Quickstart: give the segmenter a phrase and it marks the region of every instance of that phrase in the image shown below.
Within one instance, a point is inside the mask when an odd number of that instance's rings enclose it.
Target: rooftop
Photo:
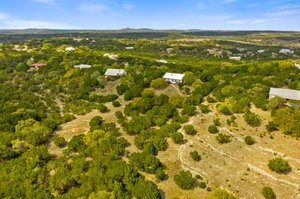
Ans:
[[[117,76],[126,75],[127,74],[125,70],[123,69],[112,69],[110,68],[106,70],[105,75],[106,76]]]
[[[269,93],[270,97],[272,97],[271,95],[276,96],[283,97],[281,98],[295,100],[300,100],[300,91],[298,90],[289,89],[275,88],[271,88]]]
[[[175,73],[171,73],[167,72],[163,77],[165,79],[171,79],[178,80],[182,80],[184,76],[184,74]]]

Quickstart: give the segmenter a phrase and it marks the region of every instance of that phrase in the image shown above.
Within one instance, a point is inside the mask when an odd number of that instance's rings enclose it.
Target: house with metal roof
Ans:
[[[279,52],[279,53],[284,54],[292,54],[295,52],[289,49],[281,49]]]
[[[68,51],[74,51],[76,49],[74,47],[70,46],[68,47],[66,47],[65,50]]]
[[[93,67],[91,65],[83,64],[78,64],[80,65],[75,65],[74,68],[85,69]]]
[[[183,82],[183,78],[185,74],[174,73],[170,73],[168,72],[163,76],[163,80],[164,78],[166,82],[167,81],[171,83],[181,83]]]
[[[281,98],[292,100],[300,100],[300,90],[287,89],[277,88],[271,88],[269,92],[269,97],[270,99],[276,96],[283,97]]]
[[[114,77],[123,76],[127,75],[127,72],[123,69],[114,69],[110,68],[106,70],[105,75],[107,77]]]

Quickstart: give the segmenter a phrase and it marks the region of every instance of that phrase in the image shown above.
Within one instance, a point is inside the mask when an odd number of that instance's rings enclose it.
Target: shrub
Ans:
[[[210,112],[209,106],[207,105],[200,104],[200,106],[199,106],[201,111],[203,112],[201,113],[205,113],[205,114]]]
[[[213,190],[210,194],[208,198],[211,199],[237,199],[237,197],[236,197],[232,194],[227,192],[226,190],[220,188],[216,188],[218,189]]]
[[[245,143],[248,145],[253,145],[255,143],[255,139],[250,136],[246,136],[244,139]]]
[[[210,103],[215,103],[216,102],[215,98],[214,98],[210,96],[207,97],[207,102]]]
[[[183,130],[184,130],[186,134],[191,135],[192,135],[196,133],[195,129],[193,125],[188,124],[183,126]]]
[[[120,107],[121,105],[119,101],[113,101],[112,104],[114,107]]]
[[[157,78],[159,79],[155,79],[151,81],[150,86],[151,87],[157,89],[162,89],[166,87],[167,85],[166,81],[162,78]]]
[[[66,144],[66,142],[64,138],[57,135],[57,137],[56,135],[53,139],[54,144],[59,147],[64,147]]]
[[[194,186],[195,180],[192,175],[190,171],[180,171],[179,173],[175,175],[173,179],[177,186],[179,186],[181,189],[188,190],[192,189]]]
[[[201,181],[201,183],[200,181],[198,186],[200,187],[198,188],[205,189],[207,185],[206,184],[205,182]]]
[[[264,197],[266,199],[275,199],[276,197],[275,193],[273,192],[272,188],[268,187],[263,187],[261,191],[261,193]]]
[[[95,130],[97,130],[101,129],[101,126],[103,122],[102,117],[98,116],[95,116],[95,117],[91,119],[89,123],[91,133],[92,132]]]
[[[214,125],[210,125],[208,128],[209,133],[215,134],[219,132],[218,128]]]
[[[220,126],[221,125],[220,121],[220,118],[216,118],[213,120],[213,124],[216,126]]]
[[[192,151],[191,153],[190,151],[190,156],[193,160],[198,161],[202,160],[201,159],[201,157],[197,151]]]
[[[173,132],[171,135],[171,139],[172,138],[174,142],[178,144],[183,142],[183,135],[182,134],[177,132]]]
[[[217,137],[216,138],[218,142],[222,144],[227,143],[231,141],[230,138],[230,136],[225,134],[219,133]]]
[[[162,168],[158,168],[155,172],[155,177],[159,180],[163,180],[166,176],[166,175],[164,171]]]
[[[269,121],[267,125],[266,124],[266,128],[268,132],[272,132],[278,130],[277,128],[279,127],[272,121]]]
[[[122,112],[121,111],[117,111],[116,113],[115,111],[115,116],[119,119],[125,118],[124,117],[124,116]]]
[[[261,121],[259,116],[254,113],[250,112],[247,112],[244,114],[244,118],[245,120],[250,126],[255,127],[259,126]]]
[[[269,169],[278,173],[286,173],[290,171],[291,169],[290,164],[289,166],[288,161],[284,160],[281,158],[275,158],[270,160],[269,159],[268,165]]]
[[[101,113],[104,113],[108,111],[108,108],[103,104],[99,104],[98,109]]]

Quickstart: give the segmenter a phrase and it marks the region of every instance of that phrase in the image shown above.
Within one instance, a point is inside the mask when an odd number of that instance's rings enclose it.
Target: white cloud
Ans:
[[[123,6],[123,9],[127,10],[131,10],[135,8],[135,5],[126,3],[127,4],[123,4],[122,8]]]
[[[80,6],[79,5],[78,10],[82,12],[94,14],[97,13],[103,13],[112,11],[112,10],[109,6],[102,4],[85,4]]]
[[[5,20],[5,24],[3,28],[12,29],[17,29],[36,28],[40,28],[57,29],[70,29],[75,28],[68,25],[61,23],[54,22],[48,21],[36,20],[32,20],[14,19],[10,19],[6,21]]]
[[[0,20],[4,20],[10,17],[9,16],[9,15],[5,13],[0,12]]]
[[[230,24],[241,25],[239,24],[244,24],[247,22],[244,20],[230,20],[226,22]]]
[[[269,21],[268,19],[256,19],[251,22],[253,24],[258,24],[265,23]]]

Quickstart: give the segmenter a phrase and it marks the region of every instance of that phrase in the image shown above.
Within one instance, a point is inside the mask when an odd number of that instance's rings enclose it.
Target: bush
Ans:
[[[158,180],[162,180],[165,179],[166,175],[163,169],[162,168],[158,168],[155,172],[155,176]]]
[[[218,128],[214,125],[210,125],[208,128],[209,133],[215,134],[219,132]]]
[[[222,144],[227,143],[228,143],[232,140],[230,140],[230,136],[228,135],[224,135],[226,134],[219,133],[217,137],[216,138],[218,142]]]
[[[116,113],[115,111],[115,116],[119,119],[123,119],[124,117],[123,113],[121,111],[117,111]]]
[[[183,142],[183,135],[182,134],[177,132],[173,132],[171,135],[171,137],[175,143],[179,144]]]
[[[200,104],[200,106],[199,106],[201,111],[203,111],[201,112],[205,114],[210,112],[209,106],[207,105]]]
[[[53,139],[54,144],[59,147],[64,147],[66,144],[66,142],[64,138],[57,135],[57,137],[56,135]]]
[[[157,78],[159,79],[155,79],[151,81],[150,86],[151,87],[157,89],[162,89],[166,87],[167,85],[166,81],[162,78]]]
[[[194,186],[195,180],[192,175],[190,171],[180,171],[179,173],[175,175],[173,179],[177,186],[179,186],[181,189],[188,190],[192,189]]]
[[[114,107],[120,107],[121,105],[119,101],[113,101],[112,104]]]
[[[186,134],[190,135],[194,135],[196,133],[195,129],[193,125],[188,124],[183,126],[183,130],[184,130]]]
[[[92,131],[97,130],[101,129],[101,126],[103,122],[102,117],[98,116],[96,116],[90,120],[89,124],[90,128],[90,132],[94,132]]]
[[[244,114],[244,118],[245,120],[250,126],[255,127],[259,126],[261,121],[259,116],[254,113],[250,112],[247,112]]]
[[[210,103],[215,103],[216,102],[215,98],[214,98],[210,96],[207,97],[207,102]]]
[[[193,160],[198,161],[202,160],[201,159],[201,157],[197,151],[192,151],[191,153],[190,151],[190,156]]]
[[[98,109],[101,113],[104,113],[108,111],[108,108],[103,104],[99,104]]]
[[[275,199],[276,197],[275,193],[273,192],[272,188],[268,187],[263,187],[261,191],[261,193],[264,197],[266,199]]]
[[[236,197],[232,194],[227,192],[226,190],[220,188],[216,188],[218,189],[213,190],[210,194],[208,198],[211,199],[237,199],[237,197]]]
[[[216,118],[213,120],[213,124],[216,126],[220,126],[221,125],[220,121],[220,118]]]
[[[207,185],[206,184],[205,182],[201,181],[201,183],[200,181],[198,186],[200,187],[198,188],[205,189]]]
[[[245,143],[248,145],[253,145],[255,143],[255,139],[250,136],[246,136],[244,139]]]
[[[281,158],[275,158],[271,160],[269,160],[268,165],[269,169],[278,173],[288,173],[291,169],[290,164],[289,166],[288,161],[284,160]]]
[[[266,128],[268,132],[272,132],[278,130],[277,128],[279,127],[272,121],[269,121],[267,125],[266,124]]]

